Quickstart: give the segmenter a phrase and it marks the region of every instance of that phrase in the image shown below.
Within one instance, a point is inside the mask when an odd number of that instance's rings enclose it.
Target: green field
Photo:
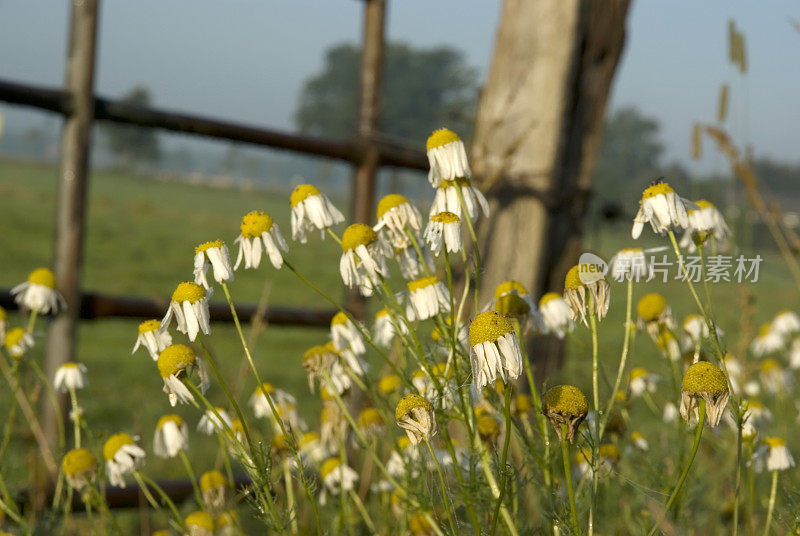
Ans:
[[[91,177],[83,285],[86,290],[168,299],[177,282],[192,279],[193,247],[203,241],[220,238],[232,245],[242,215],[256,209],[271,213],[289,239],[289,186],[282,192],[237,191],[159,181],[130,174],[100,171]],[[95,320],[81,323],[77,359],[88,366],[90,385],[79,393],[88,422],[96,434],[109,434],[123,430],[138,434],[149,450],[156,418],[171,411],[153,363],[144,351],[131,356],[138,321],[125,320]],[[50,264],[57,173],[53,167],[0,161],[0,260],[0,287],[10,287],[24,280],[32,269]],[[715,316],[726,335],[725,342],[730,350],[744,349],[760,324],[782,309],[797,309],[799,293],[781,259],[767,247],[758,251],[764,258],[757,284],[722,283],[710,285]],[[308,396],[305,375],[299,361],[306,347],[324,342],[328,333],[320,329],[268,327],[259,337],[253,351],[262,377],[299,397],[302,412],[314,424],[319,408],[318,398]],[[238,271],[231,290],[237,303],[254,303],[267,291],[270,304],[325,308],[328,304],[287,270],[276,271],[267,261],[258,270]],[[290,242],[289,260],[327,293],[337,298],[343,296],[338,271],[339,248],[330,240],[313,239],[306,246]],[[625,285],[612,282],[611,310],[600,326],[601,383],[608,393],[620,354],[625,307]],[[587,329],[578,326],[569,341],[564,369],[544,382],[550,385],[566,381],[591,391],[591,348]],[[231,325],[214,324],[210,341],[224,365],[226,376],[242,389],[243,402],[255,384],[234,381],[242,356]],[[667,298],[678,320],[696,311],[684,283],[672,281],[636,284],[633,303],[646,292],[660,292]],[[655,399],[661,404],[669,392],[669,368],[645,334],[639,334],[628,366],[643,366],[665,377]],[[640,431],[650,438],[654,456],[669,455],[672,435],[663,433],[660,415],[653,415],[643,403],[631,409],[634,421],[649,423]],[[608,259],[618,249],[631,246],[628,223],[592,234],[586,248]],[[765,400],[777,415],[769,435],[781,435],[799,445],[792,399]],[[652,471],[668,470],[660,456],[651,464],[636,454],[626,459],[620,472],[648,482]],[[720,443],[731,439],[729,430],[709,435],[710,447],[701,454],[705,463],[698,463],[699,474],[710,477],[714,472],[713,456],[722,451],[726,457],[732,451]],[[7,481],[24,486],[26,470],[20,453],[14,453],[3,466]],[[148,456],[147,472],[157,477],[181,477],[183,472],[176,464]],[[201,460],[216,448],[216,441],[193,432],[191,438]],[[722,504],[697,519],[699,526],[712,527]],[[38,324],[37,345],[31,359],[42,360],[44,323]],[[667,245],[647,229],[641,246]],[[176,409],[194,426],[198,413],[185,405]],[[0,395],[0,415],[5,415],[10,396],[5,388]],[[223,405],[223,394],[212,388],[210,399]],[[639,492],[642,486],[631,480],[626,492]],[[727,480],[716,478],[714,486],[731,485]],[[604,499],[611,505],[620,497],[609,496]],[[11,325],[19,322],[17,315],[10,315]]]

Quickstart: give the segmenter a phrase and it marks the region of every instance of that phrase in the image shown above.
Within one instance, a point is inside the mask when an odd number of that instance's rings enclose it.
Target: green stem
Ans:
[[[496,533],[499,510],[502,504],[506,489],[506,482],[508,473],[506,465],[509,446],[512,433],[510,403],[511,405],[511,395],[512,387],[510,383],[505,385],[505,434],[504,443],[501,460],[501,480],[500,487],[501,493],[497,500],[494,511],[492,529],[490,534],[492,536]]]
[[[162,501],[168,507],[176,521],[184,530],[186,529],[184,521],[176,506],[169,496],[157,483],[139,471],[135,471],[134,475],[137,482],[141,480],[140,485],[144,491],[146,488],[146,484],[156,490]]]
[[[621,356],[619,365],[613,389],[604,414],[601,420],[599,429],[598,442],[602,442],[602,437],[606,428],[616,400],[616,394],[620,386],[622,378],[624,375],[633,326],[631,321],[632,313],[632,299],[633,277],[628,279],[627,287],[626,308],[626,318],[624,326],[625,331]]]
[[[76,449],[81,447],[81,421],[80,410],[78,405],[76,392],[74,387],[69,387],[69,393],[71,402],[73,427],[75,446]]]
[[[290,520],[292,534],[297,534],[298,532],[297,513],[295,509],[294,491],[291,476],[290,464],[287,459],[282,462],[283,468],[283,474],[287,500],[287,510]],[[299,471],[303,470],[302,466],[299,466]]]
[[[58,400],[58,396],[39,365],[33,358],[26,360],[34,371],[36,375],[42,383],[47,393],[49,399],[54,409],[55,414],[57,418],[57,423],[59,447],[62,451],[65,447],[65,434],[63,418],[61,406]]]
[[[706,414],[706,407],[705,400],[698,400],[699,408],[698,422],[695,433],[694,441],[692,445],[690,453],[685,466],[680,476],[678,481],[668,499],[665,505],[665,511],[669,512],[680,492],[692,466],[694,460],[699,447],[702,434],[705,422]],[[653,536],[658,528],[657,522],[649,532],[649,536]]]
[[[204,504],[202,494],[197,482],[196,476],[189,460],[183,449],[181,449],[178,454],[183,464],[192,486],[197,504],[201,509]]]
[[[574,533],[580,536],[581,532],[577,512],[576,504],[571,472],[571,467],[569,453],[569,446],[567,440],[560,440],[564,471],[570,509],[571,519]],[[566,439],[567,433],[567,426],[563,423],[561,437]]]
[[[734,501],[733,524],[733,536],[738,536],[739,514],[739,501],[741,489],[741,473],[742,453],[743,443],[742,430],[744,422],[741,414],[737,420],[737,448],[736,465],[735,482]]]
[[[454,536],[458,534],[451,507],[445,479],[441,466],[429,441],[425,440],[425,444],[437,469],[438,474],[442,491],[442,497],[446,510],[451,531]],[[455,459],[453,463],[457,463]]]
[[[350,489],[350,495],[355,505],[361,516],[368,528],[370,533],[375,534],[376,532],[376,528],[371,518],[368,513],[364,504],[354,489]]]
[[[778,470],[772,470],[772,478],[770,495],[769,499],[767,515],[764,529],[763,536],[768,536],[771,528],[773,513],[776,500],[776,496],[778,480]]]
[[[602,417],[600,412],[599,393],[599,365],[598,360],[599,356],[598,347],[597,322],[596,316],[593,311],[593,304],[591,298],[588,305],[589,311],[589,320],[592,342],[592,374],[593,396],[593,405],[595,413],[594,426],[594,439],[592,447],[592,481],[588,527],[588,532],[589,536],[593,536],[595,520],[594,518],[597,505],[597,497],[599,482],[599,456],[600,434],[600,421]]]

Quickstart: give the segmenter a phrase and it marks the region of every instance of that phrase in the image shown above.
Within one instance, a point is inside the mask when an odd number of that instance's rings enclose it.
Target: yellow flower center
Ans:
[[[135,444],[135,442],[131,435],[127,433],[118,433],[111,436],[105,443],[103,449],[103,455],[106,460],[112,460],[122,446]]]
[[[786,441],[779,437],[773,437],[769,437],[765,438],[764,443],[771,448],[782,447],[786,447]]]
[[[291,208],[293,208],[310,196],[319,195],[321,194],[320,190],[314,186],[308,184],[304,184],[296,187],[292,193],[290,197],[290,202]]]
[[[530,312],[530,305],[516,293],[509,293],[497,298],[495,305],[495,311],[505,316],[523,316]]]
[[[448,144],[453,142],[460,141],[459,136],[454,132],[446,128],[442,128],[434,131],[427,139],[426,148],[428,150]]]
[[[263,382],[261,385],[256,387],[254,391],[254,395],[267,395],[265,394],[273,395],[275,391],[274,387],[271,383],[267,382]]]
[[[691,395],[707,393],[713,396],[718,396],[728,391],[728,386],[726,378],[723,372],[715,365],[706,361],[701,361],[690,366],[686,372],[682,381],[681,390]]]
[[[602,271],[597,265],[591,264],[580,264],[572,267],[568,272],[565,278],[565,289],[575,290],[586,285],[585,281],[594,282],[603,278]]]
[[[235,419],[232,421],[231,428],[232,432],[236,435],[240,435],[244,433],[244,427],[241,420],[239,419]]]
[[[308,349],[304,354],[302,358],[302,362],[304,363],[310,360],[318,358],[323,355],[332,352],[325,346],[317,345]]]
[[[477,428],[480,436],[484,438],[489,438],[496,437],[500,432],[499,424],[494,418],[488,415],[483,415],[477,418]]]
[[[190,365],[195,364],[196,356],[193,350],[188,346],[181,344],[176,344],[166,347],[160,354],[157,361],[157,367],[163,379],[173,375],[176,375]]]
[[[691,314],[687,316],[686,316],[683,322],[683,327],[686,328],[693,323],[700,322],[700,323],[704,323],[703,319],[702,318],[699,314]]]
[[[409,292],[414,292],[422,289],[436,284],[439,280],[434,276],[429,276],[427,277],[423,277],[413,281],[408,282],[407,285]]]
[[[674,190],[665,182],[660,182],[655,184],[654,184],[645,189],[642,195],[642,199],[646,199],[651,198],[658,195],[675,194]]]
[[[4,308],[0,306],[0,321],[5,321],[7,318],[7,312]]]
[[[66,476],[76,476],[97,469],[97,460],[93,454],[88,449],[82,448],[68,451],[62,460],[62,468]]]
[[[303,435],[300,440],[299,445],[302,448],[307,446],[314,442],[320,439],[319,433],[313,432],[308,432]]]
[[[659,293],[650,293],[641,298],[637,306],[638,315],[647,322],[654,321],[660,317],[666,308],[666,301]]]
[[[648,371],[645,369],[640,367],[636,367],[631,370],[630,377],[631,380],[643,377],[648,375]]]
[[[60,368],[69,369],[78,369],[79,367],[78,363],[70,361],[63,364]]]
[[[406,436],[401,436],[397,441],[397,445],[400,450],[404,450],[409,447],[411,446],[411,442],[409,438]]]
[[[778,370],[780,368],[780,364],[776,360],[772,359],[767,359],[762,362],[761,367],[761,372],[769,372],[774,370]]]
[[[41,285],[55,290],[55,277],[52,271],[46,268],[38,268],[31,272],[28,277],[28,281],[31,283]]]
[[[539,304],[540,308],[544,307],[545,305],[553,300],[563,298],[560,294],[553,292],[548,292],[541,297]]]
[[[335,314],[331,321],[331,325],[346,325],[349,319],[345,313],[340,311]]]
[[[436,214],[431,217],[431,221],[444,224],[451,223],[460,223],[460,219],[455,213],[445,211]]]
[[[375,319],[377,319],[381,317],[386,316],[389,314],[387,309],[380,309],[375,315]]]
[[[771,328],[771,324],[769,323],[765,323],[760,326],[759,333],[759,337],[766,337],[770,332]]]
[[[269,232],[274,224],[273,219],[266,213],[258,211],[253,211],[243,216],[240,226],[240,231],[243,238],[250,238],[259,237],[265,232]]]
[[[6,334],[4,343],[7,350],[9,350],[13,347],[20,343],[22,339],[28,332],[23,328],[17,327],[9,330]]]
[[[524,394],[518,394],[515,399],[515,406],[517,414],[525,414],[531,411],[532,404],[532,400],[528,395]]]
[[[224,245],[224,241],[217,239],[217,240],[209,241],[203,243],[199,245],[195,248],[195,254],[203,252],[213,248],[221,249]]]
[[[620,458],[620,453],[618,449],[615,445],[606,443],[601,445],[598,450],[599,457],[603,458],[616,460]]]
[[[395,375],[388,375],[380,379],[378,386],[379,390],[382,394],[387,395],[394,392],[401,384],[401,380],[399,376]]]
[[[183,423],[183,419],[179,415],[175,414],[166,414],[160,418],[157,422],[157,428],[159,429],[163,428],[166,424],[171,422],[175,424],[178,428],[182,427]]]
[[[330,474],[340,466],[340,460],[337,458],[330,458],[325,461],[320,470],[320,474],[323,479]]]
[[[635,441],[637,440],[644,439],[643,434],[637,431],[633,431],[631,435],[631,439]]]
[[[208,513],[201,511],[197,511],[192,513],[185,518],[185,523],[187,527],[199,527],[211,533],[214,531],[214,522],[212,517]]]
[[[360,414],[358,418],[358,424],[361,428],[365,428],[371,426],[384,424],[380,414],[377,409],[373,408],[365,408]]]
[[[214,489],[226,487],[226,480],[224,475],[219,470],[211,470],[202,474],[200,481],[200,486],[202,491],[208,491]]]
[[[494,342],[501,337],[509,333],[513,332],[513,327],[510,321],[502,315],[494,311],[487,311],[478,314],[471,324],[469,330],[469,338],[470,346],[475,346],[487,342]]]
[[[695,202],[701,209],[714,208],[716,207],[710,202],[706,200],[699,200]]]
[[[161,324],[159,320],[148,320],[141,323],[138,328],[138,333],[143,334],[148,332],[160,330],[161,328]]]
[[[453,373],[453,367],[448,365],[447,363],[440,363],[431,367],[431,372],[435,377],[441,378],[448,379],[452,377]]]
[[[367,225],[359,223],[348,226],[342,236],[342,251],[354,250],[357,246],[370,244],[377,239],[377,234],[372,228]]]
[[[206,297],[206,291],[202,286],[192,282],[182,282],[177,287],[172,296],[171,302],[182,303],[185,301],[192,303],[196,303]]]
[[[509,280],[504,282],[497,286],[494,293],[494,297],[498,299],[503,296],[512,293],[516,293],[522,295],[527,295],[528,293],[526,288],[520,282],[513,280]],[[559,296],[554,293],[549,293],[552,294]]]
[[[543,398],[543,405],[546,411],[575,416],[587,415],[588,409],[588,403],[583,393],[576,387],[569,385],[559,385],[553,387],[546,392]]]
[[[432,405],[426,399],[419,395],[415,394],[409,394],[402,398],[398,403],[396,407],[396,419],[399,420],[407,415],[412,409],[421,408],[428,412],[432,410]]]
[[[377,207],[377,218],[380,219],[389,211],[403,204],[410,204],[407,198],[399,194],[389,194],[381,199]]]
[[[226,511],[219,515],[216,521],[217,526],[221,528],[231,526],[235,524],[238,517],[238,514],[234,511]]]

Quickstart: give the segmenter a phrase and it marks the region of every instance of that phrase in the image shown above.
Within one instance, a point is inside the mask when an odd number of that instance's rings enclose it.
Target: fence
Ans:
[[[62,134],[53,265],[57,284],[69,307],[50,323],[45,371],[51,378],[57,367],[74,357],[76,325],[79,319],[110,317],[157,317],[165,311],[163,305],[143,298],[82,293],[80,287],[83,241],[86,218],[86,196],[89,171],[90,131],[93,121],[102,120],[257,145],[345,161],[355,165],[351,191],[351,214],[354,221],[369,223],[375,202],[375,180],[377,171],[382,165],[421,170],[428,168],[425,152],[382,139],[378,132],[385,30],[386,0],[364,0],[364,13],[358,127],[356,138],[346,141],[299,135],[200,116],[120,103],[94,94],[94,73],[99,0],[72,0],[65,88],[50,88],[0,80],[0,101],[49,111],[65,116]],[[304,310],[288,307],[272,307],[267,310],[266,320],[275,325],[324,326],[335,312],[328,310]],[[57,427],[55,412],[46,404],[43,409],[43,426],[51,439]],[[221,307],[211,309],[212,320],[231,321],[230,312]],[[129,493],[114,506],[135,506],[139,504],[138,493]],[[7,290],[0,290],[0,306],[16,307]],[[239,310],[242,317],[248,319],[257,312],[255,306],[245,306]],[[355,299],[351,304],[357,310],[359,303]]]

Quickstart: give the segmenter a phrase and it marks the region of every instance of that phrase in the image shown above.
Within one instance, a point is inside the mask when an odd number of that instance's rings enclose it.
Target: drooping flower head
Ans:
[[[765,445],[768,449],[768,455],[766,465],[768,471],[781,471],[789,469],[795,465],[794,460],[786,445],[786,441],[779,437],[767,437],[764,441]]]
[[[218,512],[225,506],[225,500],[226,490],[228,486],[227,480],[223,474],[217,470],[210,470],[201,475],[199,483],[203,500],[210,511],[214,512]]]
[[[542,319],[544,333],[555,335],[558,339],[563,339],[567,332],[571,332],[574,326],[570,307],[560,294],[554,292],[550,292],[543,295],[539,302],[539,309]]]
[[[445,180],[453,180],[459,177],[470,177],[471,173],[467,159],[465,147],[458,135],[449,129],[443,128],[435,131],[428,137],[426,145],[430,168],[428,177],[432,186],[437,187]]]
[[[137,339],[132,351],[132,354],[136,352],[140,346],[144,346],[147,350],[153,360],[157,360],[158,356],[161,351],[172,343],[172,338],[169,332],[161,327],[161,322],[157,320],[148,320],[139,324]]]
[[[215,525],[214,520],[211,515],[203,511],[195,511],[187,516],[184,521],[185,524],[188,531],[188,536],[214,536]]]
[[[223,241],[219,239],[202,243],[195,248],[194,267],[194,277],[196,283],[201,285],[206,289],[210,288],[207,277],[207,273],[209,266],[211,266],[215,280],[219,283],[232,281],[234,278],[233,269],[231,265],[229,253],[227,246]]]
[[[62,460],[62,469],[69,485],[77,491],[81,491],[93,481],[97,473],[98,463],[97,459],[92,452],[85,448],[79,448],[68,451],[64,456]]]
[[[325,230],[339,223],[343,222],[345,218],[332,202],[313,185],[305,184],[296,187],[290,196],[292,238],[306,244],[308,232],[319,230],[321,238],[324,238]]]
[[[727,380],[723,372],[714,364],[704,361],[700,361],[690,366],[685,373],[681,385],[681,395],[680,414],[688,423],[692,412],[697,419],[699,415],[698,399],[705,400],[708,424],[712,427],[716,427],[722,416],[729,398],[729,390]]]
[[[706,200],[699,200],[687,207],[688,225],[680,243],[681,247],[693,252],[697,250],[697,245],[703,243],[710,237],[714,237],[719,248],[726,249],[731,232],[725,221],[721,212],[710,202]]]
[[[375,231],[367,225],[356,223],[347,227],[342,236],[342,247],[343,253],[340,260],[340,271],[344,284],[349,288],[358,288],[362,296],[371,296],[375,287],[379,284],[380,278],[386,275],[385,257],[386,253],[386,247],[380,239]]]
[[[56,390],[65,393],[84,388],[88,383],[86,376],[86,367],[82,364],[70,361],[60,366],[57,370],[54,378],[53,385]]]
[[[257,418],[268,418],[272,420],[277,433],[282,431],[279,421],[283,421],[285,427],[292,429],[299,429],[305,425],[296,409],[296,400],[292,395],[281,389],[276,388],[270,383],[264,381],[261,385],[256,387],[249,400],[249,404],[253,409],[254,413]],[[270,397],[275,408],[275,412],[273,412],[272,407],[269,403],[268,396]]]
[[[187,334],[190,341],[194,341],[200,331],[207,335],[210,331],[210,319],[207,290],[195,282],[182,282],[176,288],[172,296],[169,308],[161,323],[162,330],[166,330],[169,326],[173,317],[176,319],[178,331]]]
[[[611,278],[618,282],[628,281],[631,280],[637,282],[649,280],[652,275],[652,268],[648,261],[644,250],[640,248],[626,248],[621,250],[613,257],[609,263],[609,269]]]
[[[755,357],[761,357],[785,350],[786,345],[785,340],[781,332],[774,328],[774,323],[763,323],[759,330],[758,336],[754,338],[750,346],[751,351]]]
[[[381,199],[377,207],[377,223],[374,229],[382,235],[385,241],[394,247],[400,249],[408,247],[411,243],[407,234],[418,235],[422,225],[421,216],[416,207],[405,197],[399,194],[390,194]]]
[[[357,421],[359,429],[367,435],[378,435],[384,428],[384,422],[379,411],[373,407],[368,407],[360,412]]]
[[[642,297],[637,304],[637,312],[639,319],[639,324],[645,328],[653,340],[657,339],[664,329],[675,330],[675,322],[671,310],[663,296],[657,293],[649,293]]]
[[[424,320],[432,317],[442,312],[450,312],[450,307],[449,292],[446,286],[434,276],[423,277],[407,283],[408,293],[408,301],[406,309],[406,315],[409,320]]]
[[[40,314],[56,313],[66,308],[66,304],[62,296],[56,289],[55,277],[52,271],[46,268],[38,268],[30,273],[26,281],[14,287],[11,292],[17,304],[33,312]]]
[[[162,416],[157,422],[153,443],[153,450],[156,455],[163,458],[172,458],[178,455],[180,451],[188,449],[188,426],[184,420],[177,414],[168,414]]]
[[[34,346],[34,340],[31,334],[26,329],[19,327],[16,328],[13,328],[6,333],[4,341],[4,346],[9,356],[18,361]]]
[[[358,473],[350,467],[342,464],[340,458],[330,458],[323,463],[320,470],[320,474],[323,484],[328,492],[337,495],[344,491],[349,491],[353,489],[358,479]]]
[[[588,327],[587,316],[593,314],[599,321],[605,316],[608,310],[610,295],[610,287],[603,274],[596,265],[589,264],[580,264],[572,267],[568,272],[565,278],[564,300],[570,305],[572,320],[580,319]]]
[[[588,412],[588,403],[583,393],[576,387],[569,385],[558,385],[548,390],[542,400],[543,412],[550,420],[560,441],[568,440],[572,442],[576,431],[585,418]],[[563,424],[565,427],[565,431],[561,429]]]
[[[522,360],[521,349],[512,324],[506,317],[494,311],[486,311],[476,316],[469,327],[469,341],[472,349],[471,360],[473,379],[476,389],[480,390],[486,385],[501,377],[504,382],[518,378],[522,370]]]
[[[168,394],[171,405],[175,406],[178,402],[185,403],[195,399],[192,394],[181,379],[192,371],[197,371],[200,381],[198,387],[203,394],[209,386],[209,379],[205,367],[200,359],[190,347],[182,344],[174,344],[166,348],[161,352],[157,361],[157,366],[164,383],[164,392]]]
[[[133,473],[144,463],[145,451],[137,445],[134,437],[126,433],[119,433],[113,435],[105,442],[103,450],[103,455],[106,461],[106,470],[111,484],[118,487],[125,488],[126,486],[124,475]]]
[[[283,253],[288,252],[288,247],[277,225],[268,214],[258,211],[252,211],[244,216],[240,225],[240,234],[233,242],[240,244],[234,269],[238,268],[243,259],[245,269],[256,268],[260,265],[263,250],[268,256],[272,265],[279,270],[283,264]]]
[[[340,393],[350,387],[350,378],[345,374],[344,384],[338,384],[334,375],[334,366],[338,363],[339,357],[333,346],[321,345],[315,345],[310,348],[303,354],[302,361],[302,365],[308,375],[309,388],[313,394],[315,388],[314,379],[324,382],[326,373],[330,376],[338,393]]]
[[[414,394],[409,394],[404,397],[397,403],[395,415],[398,425],[404,429],[409,439],[413,445],[429,441],[436,433],[436,422],[433,407],[426,399],[421,396]]]
[[[218,432],[223,432],[230,428],[232,424],[232,420],[228,412],[223,407],[216,407],[213,409],[207,409],[199,421],[197,426],[197,430],[206,435],[212,435]]]
[[[424,238],[432,253],[437,257],[443,251],[450,253],[456,253],[460,251],[462,246],[461,239],[461,222],[459,216],[451,212],[440,212],[431,216],[424,233]]]
[[[341,351],[349,348],[355,355],[363,355],[366,351],[364,340],[358,326],[344,312],[338,311],[331,320],[331,339],[335,349]]]
[[[534,329],[538,331],[543,329],[543,321],[535,302],[523,284],[514,280],[509,280],[503,282],[496,287],[491,306],[498,313],[508,317],[514,317],[518,319],[523,330]]]
[[[629,384],[629,388],[632,398],[636,398],[643,395],[645,392],[652,393],[656,390],[656,383],[659,378],[658,375],[648,372],[645,368],[639,367],[635,367],[630,371]]]
[[[634,219],[632,230],[632,238],[637,239],[640,235],[645,223],[649,223],[655,233],[662,234],[672,227],[686,228],[689,224],[684,202],[666,182],[656,181],[643,192],[638,211]]]
[[[384,348],[389,348],[396,335],[396,327],[387,309],[381,309],[375,314],[373,326],[373,342],[377,345]],[[402,333],[407,333],[407,327],[401,320],[398,327]]]
[[[472,186],[470,180],[464,177],[458,177],[451,180],[443,180],[436,189],[434,199],[430,211],[430,216],[442,212],[450,212],[455,214],[460,218],[465,218],[464,209],[466,209],[466,215],[471,221],[475,221],[479,212],[483,212],[485,218],[489,217],[490,209],[487,201],[483,194],[476,188]]]

